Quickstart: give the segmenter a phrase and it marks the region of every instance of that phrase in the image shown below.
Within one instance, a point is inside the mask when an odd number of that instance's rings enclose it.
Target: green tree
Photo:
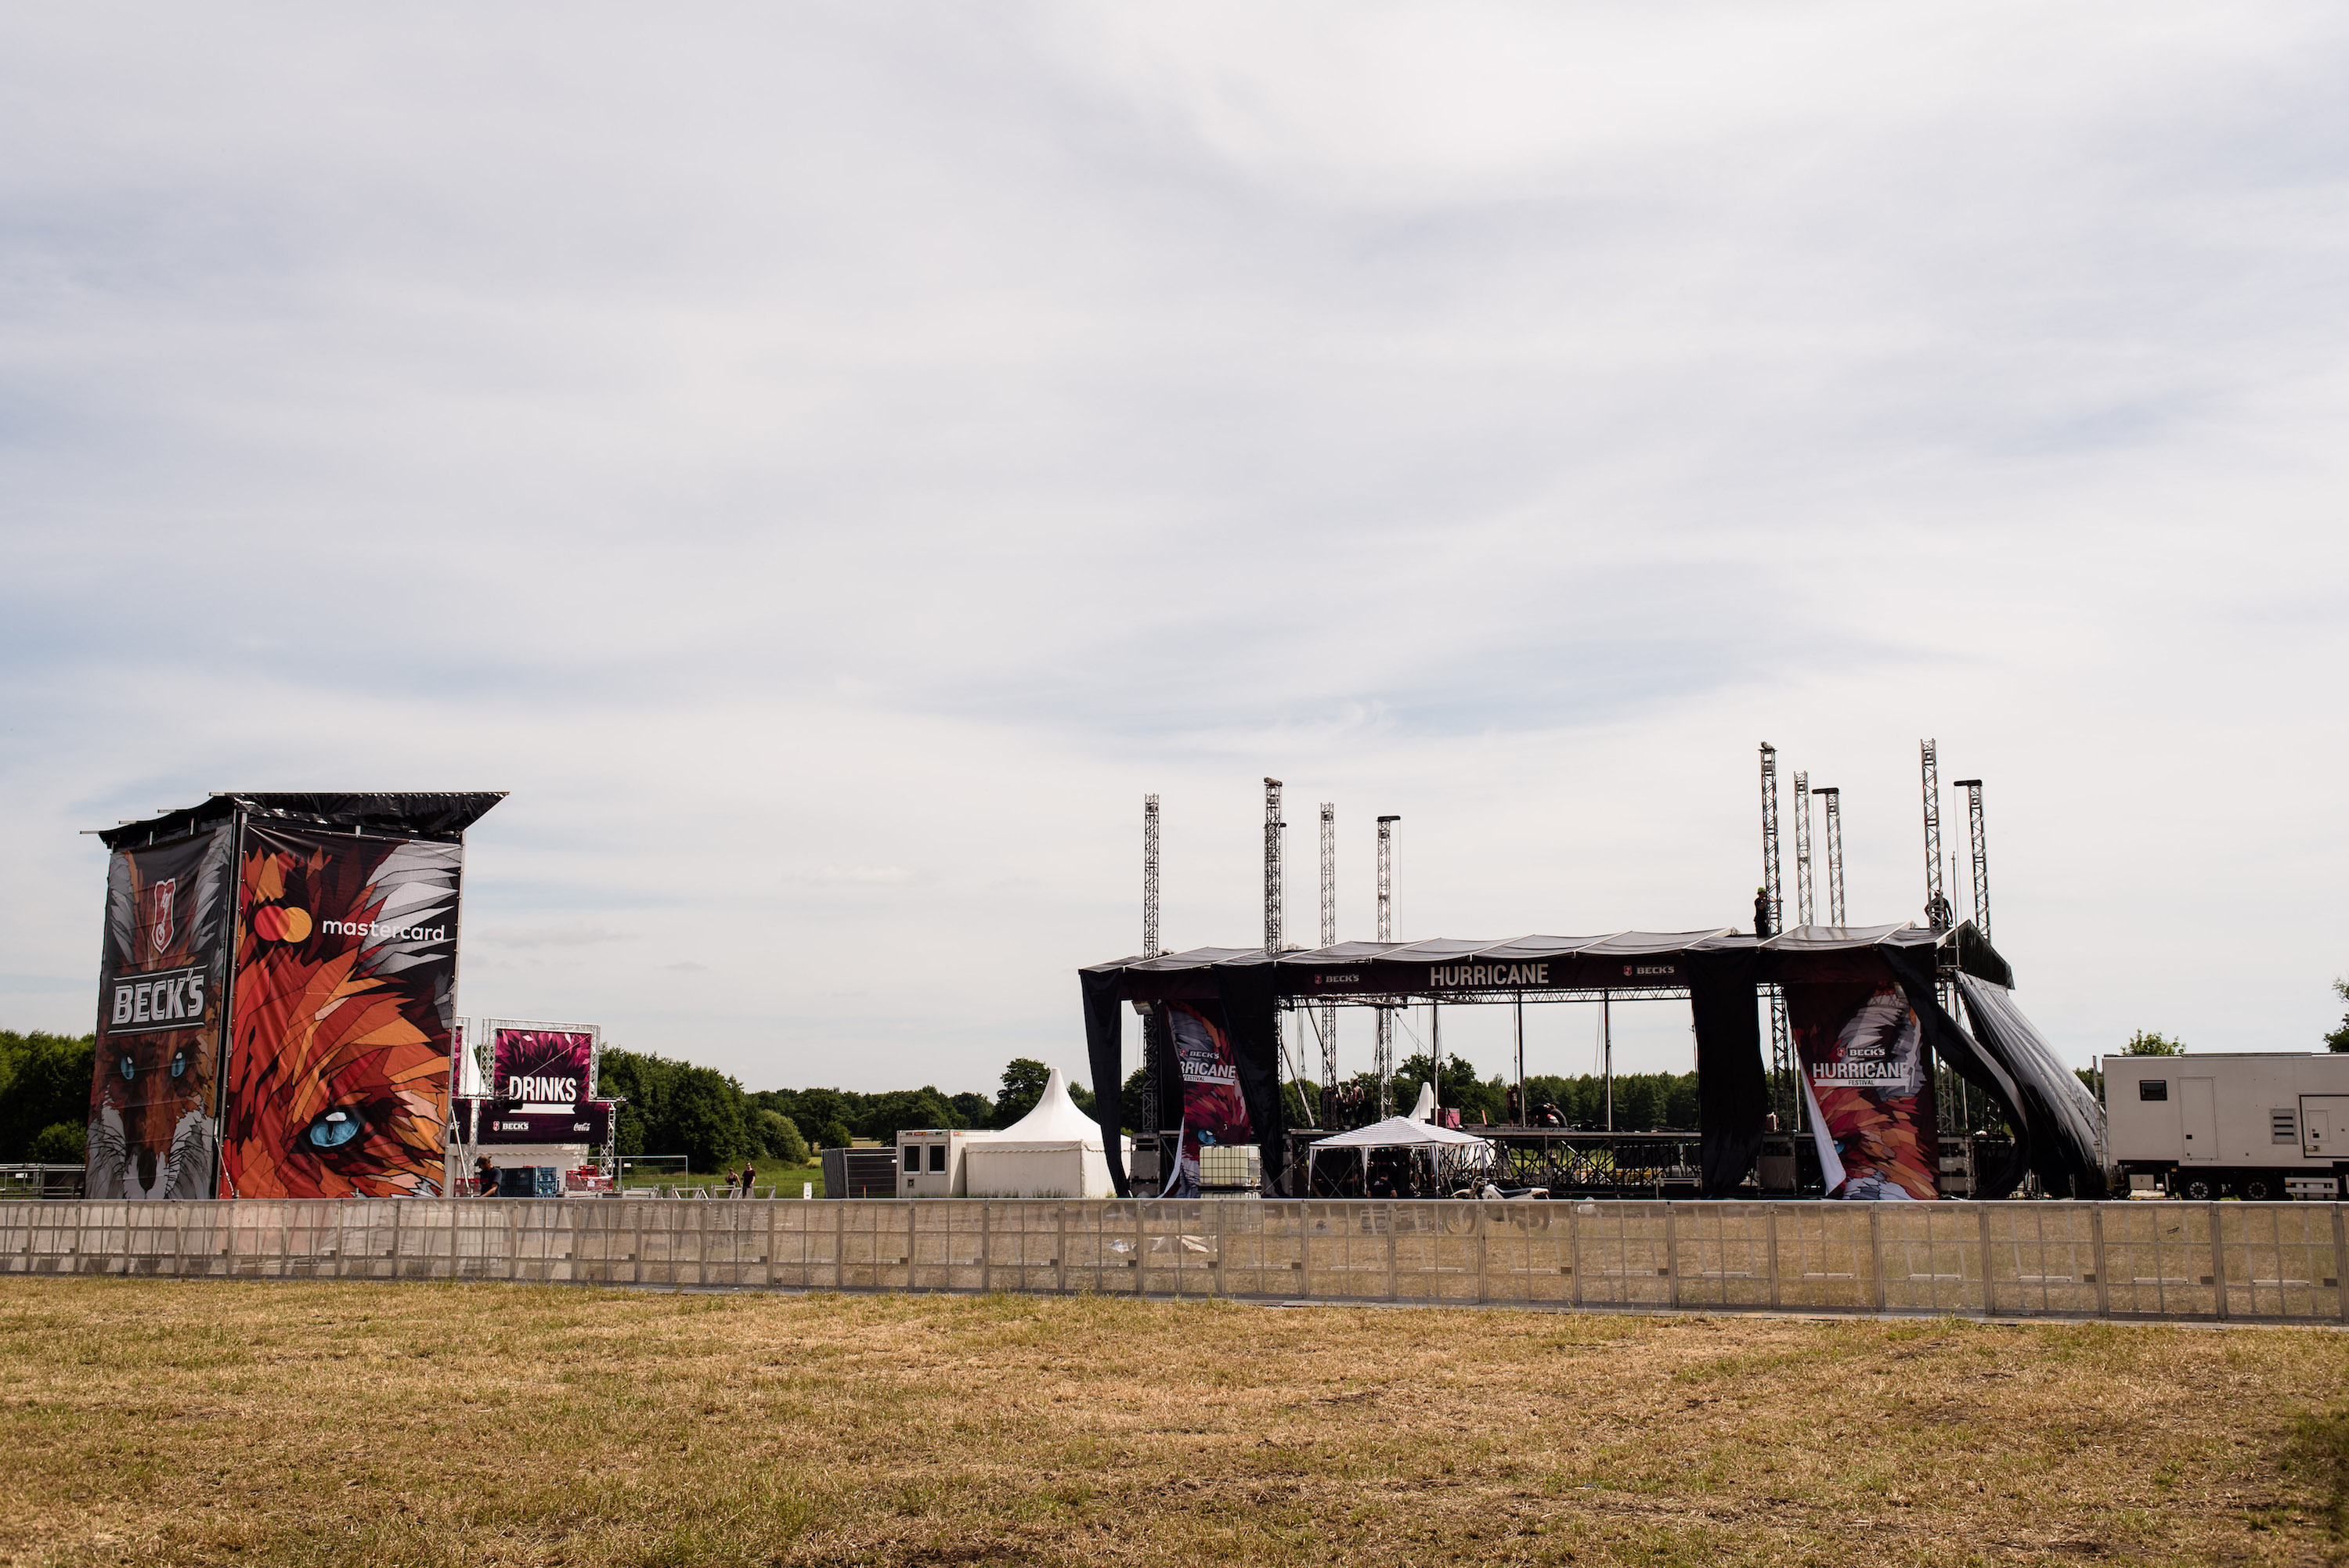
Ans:
[[[662,1119],[656,1125],[667,1149],[647,1149],[648,1153],[684,1153],[690,1169],[714,1172],[733,1165],[751,1152],[751,1138],[745,1113],[744,1097],[738,1082],[715,1069],[678,1064],[667,1094]]]
[[[88,1123],[85,1120],[57,1122],[37,1134],[30,1142],[26,1157],[33,1163],[67,1164],[85,1162],[86,1144]]]
[[[79,1139],[88,1120],[95,1065],[95,1037],[0,1031],[0,1161],[30,1159],[33,1142],[57,1123],[72,1123]]]
[[[995,1101],[994,1126],[999,1129],[1007,1128],[1026,1115],[1037,1104],[1049,1079],[1050,1070],[1046,1064],[1032,1058],[1019,1057],[1008,1064],[1001,1077],[1001,1090]]]
[[[807,1142],[792,1121],[777,1110],[761,1107],[753,1115],[765,1156],[793,1167],[808,1163],[809,1154]]]
[[[967,1091],[950,1096],[948,1101],[959,1119],[957,1125],[964,1127],[986,1127],[992,1124],[995,1109],[994,1102],[984,1093]]]
[[[849,1127],[858,1120],[860,1107],[852,1101],[852,1098],[836,1088],[811,1088],[798,1091],[792,1107],[786,1110],[812,1146],[844,1147],[845,1143],[825,1142],[831,1126]]]
[[[1615,1126],[1618,1130],[1651,1130],[1658,1126],[1661,1117],[1661,1099],[1652,1075],[1618,1075],[1614,1083]]]
[[[2323,1037],[2328,1049],[2335,1053],[2349,1053],[2349,1015],[2344,1015],[2341,1026]],[[2335,979],[2333,989],[2343,1000],[2349,1001],[2349,980]]]
[[[915,1090],[896,1090],[868,1098],[864,1112],[857,1125],[861,1134],[893,1147],[900,1130],[952,1129],[961,1125],[951,1106],[933,1085]]]
[[[2171,1057],[2186,1054],[2184,1041],[2163,1037],[2160,1034],[2139,1030],[2133,1033],[2121,1054],[2136,1057]]]
[[[854,1134],[844,1122],[835,1119],[823,1124],[819,1130],[817,1138],[814,1141],[820,1149],[849,1148],[854,1141]]]
[[[601,1080],[605,1092],[626,1099],[615,1136],[624,1154],[685,1155],[692,1171],[717,1171],[753,1153],[758,1144],[750,1122],[748,1099],[737,1080],[716,1070],[644,1053],[607,1047],[602,1056]]]

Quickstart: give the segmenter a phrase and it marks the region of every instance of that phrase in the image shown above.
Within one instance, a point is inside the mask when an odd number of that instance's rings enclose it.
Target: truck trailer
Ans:
[[[2153,1190],[2196,1201],[2234,1196],[2250,1202],[2339,1198],[2349,1166],[2349,1054],[2247,1053],[2160,1057],[2118,1056],[2101,1058],[2105,1089],[2106,1163],[2135,1191]]]

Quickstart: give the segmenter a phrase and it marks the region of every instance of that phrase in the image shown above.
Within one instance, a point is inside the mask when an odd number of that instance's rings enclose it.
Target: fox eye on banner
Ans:
[[[1190,1004],[1176,1002],[1165,1006],[1183,1093],[1183,1129],[1177,1167],[1165,1196],[1197,1197],[1201,1190],[1201,1152],[1202,1147],[1247,1144],[1255,1137],[1239,1087],[1235,1057],[1227,1032]]]
[[[1939,1196],[1939,1163],[1934,1097],[1920,1020],[1899,986],[1887,982],[1788,984],[1784,988],[1806,1092],[1811,1098],[1814,1130],[1828,1196],[1850,1200],[1930,1200]]]
[[[224,825],[160,847],[115,851],[110,859],[99,1011],[87,1146],[87,1191],[93,1198],[183,1199],[212,1196],[222,998],[226,968],[232,831]]]
[[[247,1198],[438,1195],[442,1177],[453,1018],[460,845],[267,827],[249,824],[239,874],[236,965],[222,1165],[225,1195]]]

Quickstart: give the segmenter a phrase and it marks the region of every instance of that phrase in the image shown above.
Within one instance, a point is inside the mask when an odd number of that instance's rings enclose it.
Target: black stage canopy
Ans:
[[[165,841],[241,811],[249,818],[352,829],[401,838],[459,841],[464,831],[506,796],[504,791],[432,792],[214,792],[198,805],[96,831],[110,851]]]
[[[2032,1169],[2059,1195],[2101,1191],[2091,1096],[2013,1011],[2011,967],[1970,923],[1941,934],[1913,925],[1804,926],[1764,940],[1728,928],[1669,933],[1625,932],[1589,937],[1527,936],[1507,941],[1356,942],[1273,954],[1249,948],[1210,948],[1093,965],[1081,971],[1091,1063],[1112,1178],[1121,1195],[1130,1194],[1118,1138],[1123,1127],[1120,1004],[1184,1001],[1220,1007],[1252,1125],[1258,1130],[1268,1189],[1282,1167],[1286,1132],[1277,1015],[1284,1004],[1505,1001],[1609,993],[1687,995],[1695,1022],[1704,1189],[1711,1197],[1733,1193],[1753,1166],[1769,1110],[1757,1003],[1762,984],[1895,980],[1918,1015],[1931,1050],[1997,1103],[2017,1134],[2014,1167],[1985,1183],[1987,1196],[2003,1196]],[[1980,1033],[1969,1031],[1940,1006],[1936,982],[1945,976],[1979,982],[1966,992]],[[1986,1021],[1975,995],[1997,997],[2002,1015]],[[1162,1104],[1175,1087],[1162,1083]]]

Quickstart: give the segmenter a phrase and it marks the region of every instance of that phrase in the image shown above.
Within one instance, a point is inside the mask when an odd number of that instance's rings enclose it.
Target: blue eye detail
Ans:
[[[338,1109],[324,1113],[315,1119],[305,1131],[304,1136],[310,1145],[318,1149],[335,1149],[348,1143],[357,1136],[361,1124],[355,1111]]]
[[[181,1078],[184,1074],[187,1065],[187,1054],[184,1048],[174,1052],[171,1061],[171,1076],[175,1079]]]
[[[136,1071],[133,1058],[127,1054],[119,1057],[119,1070],[124,1080],[130,1081],[135,1078]]]

